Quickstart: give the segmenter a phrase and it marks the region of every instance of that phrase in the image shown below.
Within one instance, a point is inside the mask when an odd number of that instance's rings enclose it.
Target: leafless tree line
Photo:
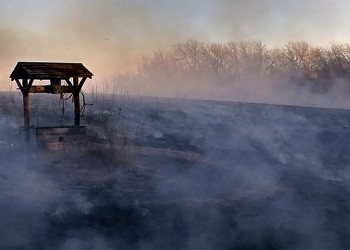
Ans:
[[[199,77],[201,76],[218,78],[233,81],[237,81],[251,77],[258,79],[264,78],[268,79],[276,77],[285,78],[297,82],[305,82],[326,83],[326,85],[336,78],[350,78],[350,44],[332,44],[326,47],[314,47],[309,43],[304,41],[296,42],[290,42],[281,48],[270,49],[261,42],[251,41],[220,43],[201,42],[194,40],[190,40],[186,42],[177,44],[168,51],[157,51],[151,56],[144,58],[140,68],[140,73],[143,77],[150,78]]]

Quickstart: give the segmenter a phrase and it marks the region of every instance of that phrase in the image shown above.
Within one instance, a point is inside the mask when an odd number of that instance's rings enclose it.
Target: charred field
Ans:
[[[0,122],[1,137],[0,146],[1,165],[0,170],[0,249],[226,249],[350,249],[350,110],[345,110],[213,101],[107,95],[87,95],[88,101],[95,105],[86,107],[81,123],[87,127],[87,133],[72,142],[62,142],[59,150],[51,150],[37,146],[36,142],[24,143],[21,130],[22,118],[22,97],[14,93],[1,93]],[[73,120],[73,109],[68,102],[62,115],[62,104],[57,96],[32,95],[31,102],[32,126],[58,126],[68,124]]]

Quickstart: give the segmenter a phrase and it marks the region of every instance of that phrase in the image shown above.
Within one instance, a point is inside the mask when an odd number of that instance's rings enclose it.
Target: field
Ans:
[[[29,143],[23,141],[21,96],[17,93],[0,93],[0,154],[1,158],[0,173],[0,249],[238,249],[350,249],[350,111],[346,110],[182,99],[135,97],[124,95],[87,95],[87,102],[95,104],[85,108],[82,123],[88,131],[73,142],[61,142],[61,150],[51,150],[38,146],[32,137]],[[32,126],[52,126],[71,125],[73,121],[73,105],[66,101],[63,115],[62,103],[56,95],[31,95]]]

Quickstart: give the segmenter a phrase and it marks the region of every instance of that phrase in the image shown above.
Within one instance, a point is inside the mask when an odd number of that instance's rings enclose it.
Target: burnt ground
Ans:
[[[59,151],[39,148],[33,140],[27,145],[23,140],[20,125],[22,121],[21,97],[17,94],[2,93],[1,97],[0,118],[1,131],[0,204],[0,249],[350,249],[350,243],[350,155],[350,110],[340,110],[227,102],[205,101],[119,96],[86,96],[95,105],[86,107],[82,121],[87,127],[87,133],[72,143],[63,143]],[[71,124],[73,106],[67,102],[64,115],[58,97],[34,95],[32,99],[32,125],[37,126],[57,126]]]

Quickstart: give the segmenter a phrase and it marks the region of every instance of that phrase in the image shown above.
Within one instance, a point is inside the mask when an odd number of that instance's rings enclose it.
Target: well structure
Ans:
[[[73,97],[74,107],[74,127],[80,127],[81,108],[80,107],[80,93],[85,82],[88,78],[91,79],[93,75],[82,63],[40,62],[18,62],[10,76],[11,81],[15,81],[23,96],[23,106],[24,128],[29,138],[30,120],[30,93],[41,93],[58,94],[71,93]],[[49,80],[50,84],[48,85],[35,85],[35,81]]]

